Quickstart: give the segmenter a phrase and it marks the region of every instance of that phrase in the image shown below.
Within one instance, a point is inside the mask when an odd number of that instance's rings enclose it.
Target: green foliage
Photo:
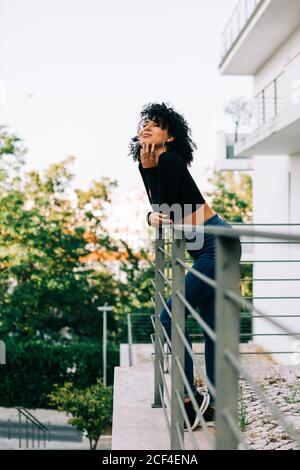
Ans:
[[[69,423],[74,426],[80,431],[86,433],[90,443],[90,449],[95,451],[99,438],[105,429],[111,422],[112,412],[113,396],[112,387],[104,387],[99,379],[96,384],[82,390],[76,389],[72,382],[66,382],[63,387],[55,387],[53,391],[49,394],[50,404],[60,411],[64,411],[73,417],[69,419]]]
[[[231,171],[219,171],[215,170],[212,177],[208,179],[214,185],[214,190],[208,193],[211,207],[218,213],[224,217],[229,223],[243,223],[247,224],[252,222],[252,178],[247,173],[243,173]],[[240,264],[241,280],[240,289],[242,297],[252,297],[253,291],[252,279],[253,277],[253,268],[252,264]],[[251,339],[252,323],[252,315],[242,306],[241,311],[240,332],[246,336],[241,336],[241,342],[246,342]]]
[[[244,173],[229,171],[219,171],[215,170],[209,180],[214,187],[213,191],[207,193],[209,197],[211,208],[222,215],[229,222],[237,222],[250,223],[252,219],[252,179],[248,174]]]
[[[24,157],[26,150],[21,139],[16,135],[6,130],[6,126],[0,126],[0,190],[7,190],[18,187],[20,180],[20,170],[24,162]]]
[[[67,344],[53,344],[46,341],[36,340],[29,340],[22,342],[12,338],[6,340],[7,358],[7,364],[0,368],[0,406],[22,406],[32,408],[49,408],[47,396],[51,391],[54,383],[61,387],[66,381],[70,381],[79,389],[85,388],[92,384],[95,384],[98,378],[103,375],[102,366],[102,353],[100,342],[96,343],[87,341]],[[109,384],[113,384],[114,367],[119,364],[119,346],[109,341],[107,355],[108,362],[107,379]]]
[[[92,181],[88,190],[72,189],[73,174],[71,168],[74,158],[69,157],[62,161],[51,165],[42,173],[36,171],[22,172],[26,150],[20,138],[0,125],[0,325],[1,339],[5,340],[7,348],[7,365],[0,369],[0,403],[5,406],[48,407],[47,396],[55,383],[60,386],[66,381],[72,381],[76,387],[83,388],[93,384],[102,372],[102,353],[100,343],[102,339],[102,315],[96,307],[106,304],[115,307],[107,316],[108,344],[108,383],[113,383],[113,369],[119,362],[119,343],[127,340],[126,313],[136,308],[149,308],[150,288],[150,272],[145,251],[136,254],[126,245],[111,239],[104,226],[109,208],[111,192],[117,183],[105,177]],[[105,258],[112,254],[118,256],[122,249],[124,256],[120,264],[127,277],[124,282],[116,278]]]
[[[246,430],[249,423],[248,422],[247,408],[246,406],[244,392],[244,388],[242,384],[240,384],[239,397],[239,421],[240,429],[243,433]]]
[[[64,340],[66,337],[75,341],[87,339],[98,340],[102,327],[101,316],[96,307],[106,304],[114,306],[114,312],[108,316],[108,329],[115,338],[123,339],[125,318],[124,313],[149,301],[149,285],[148,266],[141,266],[141,261],[146,258],[146,253],[135,254],[123,243],[124,253],[128,252],[127,260],[121,262],[121,269],[127,273],[127,280],[122,282],[114,277],[101,254],[118,254],[121,246],[111,239],[103,226],[112,188],[117,184],[105,177],[98,181],[93,181],[87,191],[76,189],[71,200],[70,191],[73,174],[69,167],[75,158],[70,157],[59,163],[51,165],[42,175],[35,171],[26,173],[18,186],[8,185],[8,177],[6,172],[6,186],[0,186],[0,203],[2,209],[0,215],[0,325],[3,336],[13,333],[23,339],[36,337],[47,338],[51,337],[54,341]],[[0,133],[0,147],[3,155],[9,155],[16,167],[21,166],[20,157],[19,138]],[[91,254],[96,254],[96,260],[90,261]]]

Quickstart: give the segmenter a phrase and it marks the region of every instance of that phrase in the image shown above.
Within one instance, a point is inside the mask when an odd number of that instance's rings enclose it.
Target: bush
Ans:
[[[50,404],[60,411],[63,411],[72,416],[68,422],[80,431],[86,433],[90,444],[90,450],[95,450],[99,439],[105,429],[112,419],[112,412],[113,396],[112,387],[104,387],[100,378],[95,385],[83,390],[76,389],[71,382],[65,383],[63,387],[59,388],[56,386],[51,394],[49,394]]]
[[[10,338],[6,340],[7,364],[0,367],[0,406],[10,407],[15,406],[21,406],[35,408],[39,407],[48,408],[49,404],[47,396],[52,390],[54,385],[62,386],[66,382],[72,382],[76,388],[83,389],[96,383],[97,379],[102,375],[102,354],[100,344],[88,341],[68,344],[54,344],[39,340],[31,340],[25,342]],[[108,342],[108,348],[107,357],[108,361],[107,380],[108,384],[112,384],[114,367],[119,364],[119,355],[118,346]]]

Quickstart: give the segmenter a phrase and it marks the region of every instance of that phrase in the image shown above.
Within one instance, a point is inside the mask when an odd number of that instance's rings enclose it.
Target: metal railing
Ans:
[[[50,433],[47,427],[43,424],[31,413],[27,409],[18,407],[18,432],[19,448],[22,448],[22,441],[25,441],[26,448],[30,448],[29,447],[31,441],[31,447],[35,449],[35,440],[37,443],[37,448],[40,448],[41,441],[46,449],[46,441],[50,441]],[[11,431],[10,429],[12,424],[9,419],[8,424],[8,438],[11,439]],[[22,417],[26,421],[23,423]]]
[[[231,16],[228,21],[222,34],[222,40],[221,61],[222,61],[239,37],[247,25],[263,2],[265,0],[239,0]]]
[[[183,401],[184,387],[186,387],[194,408],[199,415],[201,426],[210,448],[215,449],[250,449],[239,426],[239,379],[243,377],[275,418],[296,443],[300,447],[300,435],[268,397],[264,391],[242,364],[239,355],[239,339],[240,308],[252,312],[289,336],[300,339],[300,332],[295,332],[277,319],[278,315],[273,315],[256,306],[249,298],[243,298],[240,293],[240,268],[239,251],[240,237],[257,237],[260,241],[251,243],[263,243],[265,239],[271,239],[273,243],[300,244],[300,234],[283,233],[251,229],[240,226],[238,230],[218,227],[204,227],[205,233],[216,235],[216,275],[213,279],[193,269],[185,260],[185,237],[174,237],[175,232],[182,232],[183,225],[175,225],[171,227],[162,227],[156,229],[155,250],[155,297],[153,301],[155,308],[153,319],[155,333],[151,337],[154,348],[154,401],[151,407],[162,407],[170,440],[171,449],[185,449],[184,422],[186,423],[193,447],[199,449],[197,441],[187,417]],[[185,307],[216,345],[216,386],[206,379],[207,389],[216,402],[215,436],[212,435],[200,411],[184,371],[184,353],[185,347],[193,360],[199,376],[203,377],[202,369],[197,363],[195,355],[185,336]],[[185,298],[185,270],[192,272],[195,276],[215,289],[215,302],[216,330],[212,330]],[[171,364],[167,363],[167,371],[170,375],[171,391],[168,390],[164,369],[165,363],[164,345],[165,341],[171,352]],[[172,323],[170,340],[164,327],[160,320],[160,313],[163,308],[168,312]],[[164,298],[165,283],[171,289],[172,307],[170,311]],[[170,230],[172,235],[171,254],[165,249],[165,230]],[[165,259],[172,265],[172,280],[165,273]],[[300,263],[300,259],[294,260],[285,260],[281,259],[277,262],[292,261]],[[185,225],[185,229],[191,227],[195,232],[199,228]],[[247,260],[248,263],[266,260]]]
[[[287,93],[287,87],[285,81],[285,73],[283,70],[279,75],[274,78],[266,87],[257,94],[251,103],[252,109],[253,130],[254,130],[265,124],[273,119],[285,110],[288,104]]]

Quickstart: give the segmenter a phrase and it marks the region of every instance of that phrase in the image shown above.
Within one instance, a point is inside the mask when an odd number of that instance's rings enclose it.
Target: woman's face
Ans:
[[[147,143],[151,144],[155,143],[158,148],[163,145],[164,141],[168,141],[175,140],[169,136],[167,129],[162,129],[159,124],[152,120],[147,120],[143,122],[143,123],[138,133],[139,137],[140,144]]]

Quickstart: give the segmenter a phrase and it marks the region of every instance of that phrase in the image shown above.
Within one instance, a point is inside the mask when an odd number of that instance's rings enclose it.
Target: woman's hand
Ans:
[[[170,224],[171,224],[174,222],[170,219],[169,219],[167,214],[163,214],[159,212],[152,212],[149,216],[149,221],[150,225],[157,228],[163,224],[165,225]]]
[[[155,167],[157,166],[157,162],[155,148],[155,143],[149,144],[151,143],[142,143],[142,145],[140,151],[140,160],[143,167],[144,168],[150,168]]]

